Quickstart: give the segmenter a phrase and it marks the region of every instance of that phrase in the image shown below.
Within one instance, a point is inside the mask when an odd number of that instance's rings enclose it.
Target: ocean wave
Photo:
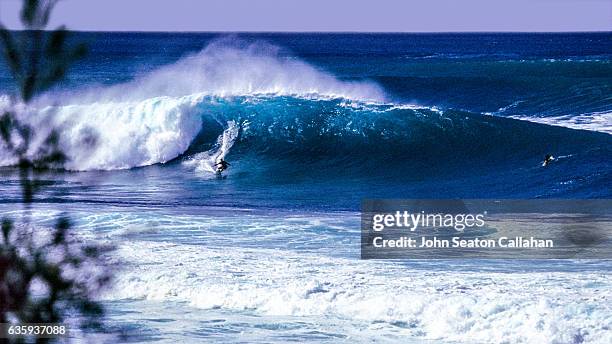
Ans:
[[[58,91],[43,95],[27,106],[20,104],[14,106],[18,116],[35,129],[29,156],[34,156],[51,130],[59,130],[61,148],[69,160],[63,167],[69,170],[117,170],[168,162],[187,154],[187,164],[199,171],[210,171],[214,159],[228,155],[232,151],[265,156],[271,160],[318,161],[322,157],[342,160],[341,164],[380,164],[380,160],[424,161],[434,156],[441,162],[462,156],[456,152],[479,152],[479,156],[501,157],[510,152],[504,146],[492,147],[483,139],[492,135],[506,138],[506,145],[527,153],[533,151],[531,141],[546,140],[547,132],[531,132],[529,137],[518,138],[511,133],[522,129],[509,121],[493,121],[479,113],[388,101],[380,86],[373,82],[341,80],[332,75],[296,58],[286,59],[276,47],[261,43],[249,44],[221,41],[213,43],[199,53],[187,56],[175,63],[158,69],[124,84],[66,92]],[[530,121],[610,133],[610,113],[596,113],[579,117],[519,117]],[[15,164],[17,159],[0,142],[0,166]],[[0,99],[0,108],[12,106],[7,96]]]
[[[538,127],[527,130],[526,125],[503,117],[416,105],[356,101],[344,98],[315,98],[271,95],[216,97],[200,94],[180,97],[161,96],[140,101],[80,104],[41,108],[38,116],[27,119],[38,132],[33,146],[39,145],[52,128],[59,128],[61,135],[61,147],[70,159],[64,167],[69,170],[116,170],[169,162],[181,157],[186,166],[211,177],[215,161],[230,154],[260,162],[295,162],[292,166],[276,167],[283,171],[303,170],[303,163],[316,164],[321,161],[366,173],[384,172],[375,167],[386,161],[396,161],[394,170],[401,171],[401,166],[422,163],[436,157],[439,166],[472,156],[487,160],[492,166],[508,155],[538,156],[549,153],[535,149],[541,145],[554,146],[555,151],[581,151],[605,142],[587,137],[559,137],[554,128]],[[595,114],[581,122],[571,118],[518,118],[535,122],[601,131],[610,133],[608,113]],[[0,164],[7,165],[15,162],[13,157],[0,150]],[[482,138],[493,137],[504,141],[505,145],[492,145]]]
[[[14,106],[19,117],[34,128],[35,134],[29,154],[33,155],[51,130],[56,129],[60,131],[61,147],[70,159],[64,168],[71,170],[108,170],[128,168],[166,162],[182,154],[202,129],[201,112],[200,106],[204,100],[214,102],[214,98],[263,95],[268,96],[290,96],[314,99],[333,99],[338,98],[363,101],[384,101],[384,93],[375,83],[343,81],[300,60],[289,60],[280,58],[278,48],[262,43],[245,45],[241,43],[222,41],[213,43],[199,53],[187,56],[174,64],[161,68],[125,84],[67,92],[58,92],[43,95],[26,108],[22,103]],[[11,165],[17,161],[2,144],[0,150],[0,165]],[[0,100],[0,106],[4,109],[12,105],[6,96]]]

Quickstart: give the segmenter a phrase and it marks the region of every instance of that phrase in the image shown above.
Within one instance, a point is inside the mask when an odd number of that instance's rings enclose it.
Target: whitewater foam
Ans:
[[[115,276],[112,288],[100,297],[118,305],[142,300],[163,306],[160,311],[165,317],[168,309],[192,312],[190,308],[225,311],[234,314],[250,313],[264,318],[282,316],[290,317],[294,326],[300,326],[303,317],[317,318],[327,323],[339,319],[349,325],[367,323],[390,327],[401,327],[408,338],[462,342],[505,343],[609,343],[612,338],[612,305],[609,301],[611,281],[605,262],[594,266],[581,261],[549,262],[539,265],[524,261],[517,265],[481,261],[455,261],[451,262],[417,261],[408,262],[359,260],[359,215],[354,213],[332,213],[298,214],[294,213],[223,215],[186,214],[184,210],[117,211],[112,208],[91,215],[85,208],[75,216],[79,234],[93,240],[108,241],[118,246],[111,259],[123,267]],[[53,211],[35,212],[35,223],[53,224]]]
[[[120,231],[105,231],[107,239],[120,244],[116,259],[130,263],[116,278],[115,287],[103,297],[107,300],[145,300],[153,302],[187,304],[194,308],[252,313],[267,317],[319,317],[323,319],[344,319],[353,322],[382,323],[403,328],[406,336],[424,339],[463,342],[554,343],[608,343],[612,337],[612,309],[609,302],[610,276],[597,270],[586,270],[525,272],[522,268],[511,272],[489,271],[486,263],[475,263],[473,269],[458,268],[449,270],[444,262],[437,268],[435,262],[412,262],[409,266],[398,262],[366,261],[357,259],[358,233],[353,225],[358,222],[358,214],[321,214],[310,215],[225,217],[181,215],[177,217],[162,214],[129,216],[118,223],[114,217],[109,218],[110,226]],[[125,225],[143,223],[151,215],[162,233],[172,232],[165,240],[147,241],[137,227],[133,237]],[[94,217],[98,226],[104,223],[99,215]],[[307,249],[309,243],[317,243],[315,251]],[[94,227],[92,233],[100,233]]]
[[[560,126],[575,129],[603,132],[603,133],[612,134],[612,112],[606,111],[601,112],[594,112],[585,114],[544,117],[524,116],[509,116],[510,118],[532,122],[556,126]]]
[[[118,253],[127,261],[139,263],[134,268],[118,277],[117,286],[107,297],[111,299],[142,299],[167,302],[186,302],[195,308],[249,311],[268,316],[317,316],[406,325],[409,335],[426,339],[476,342],[534,342],[542,343],[575,342],[608,343],[611,338],[612,311],[600,289],[589,286],[609,286],[609,279],[601,274],[582,274],[553,272],[541,274],[525,273],[490,273],[414,270],[395,264],[362,261],[282,250],[251,248],[200,248],[189,245],[143,242],[126,244]]]
[[[85,105],[77,105],[49,106],[36,108],[37,116],[27,116],[32,112],[24,110],[17,112],[17,117],[34,128],[35,134],[30,151],[31,156],[35,156],[37,148],[43,145],[43,141],[54,128],[60,132],[61,149],[70,158],[64,167],[70,170],[85,170],[100,169],[105,170],[120,169],[166,162],[174,158],[186,150],[193,139],[200,130],[202,121],[197,111],[198,98],[192,97],[171,98],[167,97],[156,97],[137,102],[108,102],[103,100]],[[16,162],[14,157],[0,147],[0,165],[10,165]]]

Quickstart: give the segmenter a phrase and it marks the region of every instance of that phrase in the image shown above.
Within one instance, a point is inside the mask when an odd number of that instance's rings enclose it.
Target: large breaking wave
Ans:
[[[109,87],[92,88],[75,92],[58,92],[40,97],[27,110],[22,106],[17,106],[20,117],[36,129],[38,135],[34,140],[32,153],[52,128],[60,128],[62,148],[71,160],[64,166],[70,170],[121,169],[166,162],[182,154],[202,128],[202,106],[213,104],[217,99],[245,96],[265,95],[269,97],[289,96],[313,99],[326,99],[339,98],[364,101],[382,101],[384,97],[382,90],[374,83],[342,81],[299,60],[279,58],[278,48],[262,43],[238,46],[218,41],[197,54],[188,56],[174,64],[157,70],[128,83]],[[4,147],[0,147],[0,165],[15,164],[15,158],[9,154]],[[2,97],[1,104],[5,109],[9,104],[8,97]],[[83,143],[91,141],[93,135],[96,143],[93,147]]]
[[[512,120],[463,111],[448,110],[389,102],[380,86],[373,82],[342,80],[300,60],[283,55],[279,48],[264,43],[248,44],[219,41],[196,53],[126,83],[108,87],[91,87],[82,90],[58,91],[41,96],[26,109],[23,105],[16,106],[19,116],[35,128],[36,133],[30,154],[34,153],[51,129],[59,129],[62,149],[70,159],[64,167],[70,170],[116,170],[162,163],[184,156],[187,164],[201,171],[210,172],[215,159],[229,154],[230,150],[254,159],[279,160],[313,163],[324,161],[328,165],[374,171],[382,164],[399,159],[414,166],[415,162],[424,166],[433,161],[462,161],[474,156],[494,162],[505,161],[522,151],[521,157],[542,155],[549,150],[565,146],[573,150],[596,146],[598,139],[588,135],[570,139],[567,132]],[[17,160],[0,145],[0,165],[14,164]],[[490,145],[491,137],[504,144]],[[8,97],[1,100],[4,107],[8,106]]]

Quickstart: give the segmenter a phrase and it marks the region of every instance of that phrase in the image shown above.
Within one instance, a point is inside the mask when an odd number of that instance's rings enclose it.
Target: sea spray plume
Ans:
[[[198,53],[187,56],[177,62],[136,78],[130,82],[113,86],[92,88],[70,93],[63,91],[41,96],[29,106],[41,115],[35,119],[29,119],[34,127],[43,131],[51,124],[61,128],[60,147],[70,159],[62,167],[71,170],[106,170],[121,169],[167,162],[179,156],[187,150],[202,128],[202,117],[211,113],[201,110],[218,99],[242,96],[288,96],[312,99],[324,99],[339,98],[362,102],[380,102],[384,100],[383,92],[375,83],[343,81],[300,60],[281,53],[279,48],[263,43],[246,43],[227,39],[214,42]],[[95,134],[97,145],[92,149],[82,149],[84,140]],[[7,165],[7,160],[0,148],[0,164]],[[62,99],[62,104],[56,107],[53,102],[57,98]]]
[[[169,95],[202,94],[222,97],[229,96],[264,95],[328,98],[343,98],[362,101],[384,101],[384,93],[375,83],[341,81],[332,75],[289,55],[281,53],[281,49],[268,43],[258,42],[249,44],[239,41],[220,40],[212,43],[199,53],[187,57],[172,66],[165,67],[140,80],[139,84],[145,87],[162,87],[161,92],[153,90],[148,93]]]
[[[376,83],[364,81],[344,81],[323,70],[309,64],[273,45],[263,42],[250,43],[238,40],[221,39],[211,43],[199,52],[188,55],[176,62],[140,76],[130,82],[113,86],[79,91],[80,103],[105,102],[138,101],[162,96],[177,97],[197,95],[219,97],[262,95],[291,96],[309,98],[342,98],[360,101],[383,102],[385,98],[383,90]]]

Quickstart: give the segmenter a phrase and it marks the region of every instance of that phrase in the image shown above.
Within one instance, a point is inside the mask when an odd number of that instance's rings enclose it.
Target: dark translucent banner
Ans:
[[[530,200],[366,200],[362,201],[361,238],[361,259],[439,259],[460,258],[509,259],[612,259],[612,200]]]

